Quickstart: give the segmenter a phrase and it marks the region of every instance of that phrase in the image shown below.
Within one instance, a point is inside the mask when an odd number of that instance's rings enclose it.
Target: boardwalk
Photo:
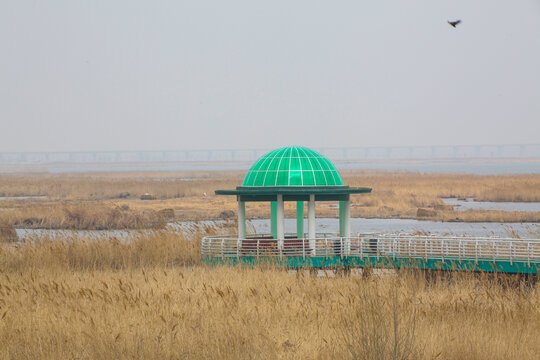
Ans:
[[[350,238],[338,237],[327,234],[318,234],[316,239],[299,239],[289,234],[282,243],[268,235],[252,235],[240,240],[236,236],[206,237],[202,239],[201,250],[203,261],[209,264],[241,264],[252,265],[263,262],[272,262],[279,266],[294,268],[312,267],[317,268],[357,267],[398,268],[416,268],[420,269],[493,272],[537,274],[540,267],[540,239],[520,239],[473,237],[423,236],[417,236],[402,234],[359,234]]]

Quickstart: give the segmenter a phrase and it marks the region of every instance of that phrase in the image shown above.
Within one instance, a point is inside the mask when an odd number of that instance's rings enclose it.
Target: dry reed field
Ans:
[[[250,358],[317,359],[537,359],[540,354],[540,286],[467,274],[458,274],[428,278],[413,272],[390,273],[368,276],[311,276],[307,273],[266,268],[206,267],[201,264],[198,239],[204,234],[224,230],[200,226],[187,238],[185,234],[160,230],[142,232],[130,241],[78,238],[34,239],[18,245],[0,244],[0,358],[35,359],[153,358],[182,359]]]
[[[241,184],[244,173],[236,171],[217,172],[128,172],[54,175],[46,174],[20,175],[0,175],[0,196],[23,196],[40,195],[46,197],[34,199],[0,199],[0,220],[18,227],[100,229],[160,227],[170,218],[163,219],[157,212],[167,209],[173,213],[176,220],[220,219],[225,211],[236,211],[236,201],[234,197],[214,196],[214,189],[232,189]],[[367,171],[343,171],[344,182],[351,186],[370,186],[374,192],[351,197],[353,201],[351,212],[352,217],[420,219],[445,221],[496,222],[540,222],[540,212],[527,212],[484,210],[457,211],[443,204],[442,197],[472,198],[488,201],[513,201],[540,202],[540,175],[519,175],[485,176],[454,174],[424,174],[405,172]],[[267,218],[270,212],[268,203],[247,203],[247,213],[250,218]],[[337,217],[338,210],[321,202],[316,209],[318,217]],[[286,216],[295,217],[295,204],[286,202]],[[150,193],[157,199],[143,201],[139,198],[146,193]]]
[[[72,203],[68,202],[57,202],[46,204],[37,204],[25,206],[19,206],[7,211],[0,213],[0,219],[2,223],[7,223],[22,228],[61,229],[93,230],[114,229],[136,229],[163,228],[169,218],[161,213],[151,209],[142,209],[138,210],[130,209],[128,205],[121,206],[99,202]]]

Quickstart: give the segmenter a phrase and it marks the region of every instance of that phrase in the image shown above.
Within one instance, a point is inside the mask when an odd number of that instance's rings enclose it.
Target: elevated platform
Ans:
[[[250,235],[240,239],[237,235],[204,237],[201,244],[201,253],[203,261],[210,265],[246,265],[269,264],[291,268],[338,268],[342,267],[399,268],[411,268],[437,270],[468,271],[537,274],[540,267],[540,239],[524,239],[469,237],[431,236],[421,236],[402,234],[359,234],[349,237],[341,237],[331,234],[319,234],[313,239],[299,238],[295,235],[287,234],[284,240],[279,241],[270,235]]]

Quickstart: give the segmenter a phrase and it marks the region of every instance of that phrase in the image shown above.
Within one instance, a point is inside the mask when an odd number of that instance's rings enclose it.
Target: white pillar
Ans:
[[[351,240],[350,238],[351,234],[350,229],[350,215],[351,203],[350,199],[349,199],[345,201],[344,217],[343,221],[344,233],[342,236],[346,237],[345,244],[345,254],[350,255]]]
[[[239,199],[238,204],[238,235],[239,239],[245,239],[246,237],[246,223],[245,206],[245,202]]]
[[[281,251],[283,249],[284,245],[284,206],[283,195],[277,195],[277,210],[276,214],[277,222],[277,229],[278,247]]]
[[[311,250],[312,248],[312,255],[315,255],[315,249],[316,243],[315,239],[316,235],[315,214],[315,195],[309,195],[308,210],[308,232],[309,246]]]

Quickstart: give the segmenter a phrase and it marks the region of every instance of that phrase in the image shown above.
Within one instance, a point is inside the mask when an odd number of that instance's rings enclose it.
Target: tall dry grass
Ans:
[[[129,198],[137,198],[148,191],[161,199],[165,199],[200,196],[204,193],[212,196],[215,189],[232,189],[241,184],[245,171],[165,172],[150,172],[124,172],[67,174],[0,175],[0,196],[16,196],[43,195],[53,199],[84,200],[97,200],[118,199],[120,194],[129,193]],[[352,186],[368,186],[385,199],[390,199],[396,196],[399,201],[410,202],[419,207],[433,204],[433,199],[444,197],[471,197],[484,201],[511,201],[540,202],[540,175],[534,174],[506,175],[431,174],[426,174],[402,171],[375,171],[345,170],[341,172],[346,184]]]
[[[155,195],[158,199],[179,198],[190,196],[200,196],[205,192],[212,195],[214,189],[221,188],[232,188],[242,183],[242,172],[230,172],[210,171],[194,172],[190,171],[180,172],[170,171],[172,172],[120,172],[75,174],[71,173],[65,174],[21,174],[0,175],[0,196],[45,196],[50,200],[106,200],[123,198],[138,199],[142,194],[149,193]]]
[[[0,243],[5,242],[3,243],[15,242],[19,240],[17,233],[15,229],[12,224],[6,221],[1,221],[0,219]]]
[[[85,234],[66,232],[53,235],[43,235],[37,234],[23,238],[16,244],[0,242],[0,271],[23,271],[29,268],[41,270],[45,269],[76,270],[115,270],[159,266],[164,267],[201,265],[200,240],[204,235],[214,235],[228,233],[237,227],[236,222],[230,221],[212,225],[197,223],[183,229],[149,230],[133,231],[128,234],[119,233],[116,237],[111,235],[106,237],[91,233]]]
[[[460,274],[427,280],[417,273],[407,272],[367,277],[314,277],[305,272],[293,273],[278,269],[206,267],[199,264],[198,242],[179,234],[156,231],[131,242],[69,238],[53,244],[52,239],[28,242],[19,246],[0,244],[0,357],[23,359],[104,358],[198,358],[375,359],[537,359],[540,352],[540,286],[517,285],[482,277]],[[213,229],[200,228],[199,236]]]
[[[58,202],[45,204],[30,204],[14,208],[7,211],[0,212],[0,222],[10,224],[16,227],[33,228],[60,229],[96,230],[111,229],[137,229],[162,228],[169,219],[153,209],[132,209],[127,206],[118,206],[112,203],[88,202]]]
[[[9,217],[11,222],[20,226],[25,219],[35,217],[32,213],[42,214],[45,207],[54,208],[49,217],[51,226],[61,227],[72,222],[64,220],[65,214],[61,208],[66,201],[92,204],[101,203],[110,208],[126,206],[141,214],[168,208],[174,209],[178,220],[219,219],[223,211],[236,210],[237,205],[235,197],[215,196],[214,189],[232,189],[241,184],[244,172],[172,172],[122,173],[113,173],[42,175],[0,175],[0,194],[11,195],[47,195],[46,199],[0,200],[0,219]],[[475,210],[466,212],[457,212],[443,206],[442,197],[462,197],[493,201],[540,201],[540,175],[518,175],[484,176],[457,174],[424,174],[405,172],[365,171],[343,171],[344,182],[351,186],[368,186],[373,188],[373,193],[352,196],[353,205],[351,211],[352,217],[422,219],[418,214],[418,208],[436,208],[435,215],[429,219],[443,221],[540,222],[540,212],[530,213],[519,212]],[[249,203],[247,209],[248,217],[261,218],[269,216],[269,205],[265,203]],[[337,209],[318,203],[317,217],[338,217]],[[139,201],[140,195],[147,192],[154,194],[158,200],[150,201]],[[286,203],[286,216],[295,217],[294,203]],[[124,227],[118,217],[109,216],[105,224],[119,224]],[[128,223],[137,223],[132,216]],[[92,222],[99,224],[99,216]]]

